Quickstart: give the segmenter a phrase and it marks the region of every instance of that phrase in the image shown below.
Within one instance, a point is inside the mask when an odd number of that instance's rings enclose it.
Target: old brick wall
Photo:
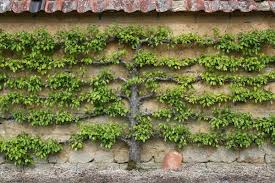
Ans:
[[[83,27],[90,25],[98,25],[103,27],[114,23],[126,25],[133,24],[139,24],[147,26],[165,25],[169,27],[176,35],[183,32],[197,32],[200,34],[209,34],[213,28],[218,28],[223,33],[237,33],[243,31],[266,29],[270,28],[275,30],[275,18],[273,14],[269,13],[254,13],[244,14],[236,13],[232,14],[178,13],[162,13],[164,14],[148,13],[144,14],[136,13],[131,14],[119,13],[87,14],[74,14],[76,13],[64,14],[58,13],[49,15],[40,13],[35,15],[27,14],[5,14],[0,16],[0,29],[11,32],[22,31],[31,31],[37,28],[46,28],[51,32],[72,28],[76,26]],[[275,163],[275,147],[268,144],[260,148],[255,147],[239,151],[232,151],[221,147],[217,149],[191,146],[185,148],[182,151],[184,162],[193,163],[218,162],[229,163],[237,162],[270,164]],[[96,163],[100,164],[113,163],[125,164],[128,160],[128,151],[126,146],[122,143],[118,143],[110,150],[104,149],[95,144],[88,144],[83,150],[77,151],[72,151],[69,147],[65,147],[63,151],[59,154],[51,157],[47,160],[37,162],[41,163]],[[50,137],[56,139],[61,142],[67,141],[72,133],[78,130],[75,125],[47,127],[33,127],[16,123],[12,121],[4,121],[0,126],[0,135],[5,138],[11,137],[23,132],[40,135],[44,138]],[[142,162],[150,167],[159,167],[166,152],[176,147],[161,140],[155,139],[149,141],[143,145],[142,156]],[[257,105],[251,104],[236,105],[236,109],[241,112],[250,112],[256,117],[266,116],[268,114],[275,113],[275,104]],[[214,51],[209,49],[195,49],[187,48],[183,50],[170,51],[160,48],[154,51],[161,55],[183,55],[187,57],[192,57]],[[207,131],[209,125],[202,122],[187,124],[193,132],[202,132]],[[157,109],[157,104],[152,101],[146,103],[141,107],[144,109]],[[193,86],[200,92],[213,90],[206,86],[199,84]],[[201,67],[194,67],[179,72],[184,72],[195,73],[201,71]],[[275,94],[275,82],[265,86]],[[270,55],[275,55],[275,50],[270,48],[266,48],[265,52]],[[104,121],[108,117],[101,117],[89,121]],[[6,163],[0,155],[0,164]],[[114,72],[122,72],[117,68],[113,68]],[[225,91],[229,90],[225,87],[218,90]]]

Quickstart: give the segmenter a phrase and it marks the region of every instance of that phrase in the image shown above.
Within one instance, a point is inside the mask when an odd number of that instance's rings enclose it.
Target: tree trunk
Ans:
[[[129,122],[130,120],[129,126],[131,130],[136,124],[137,126],[138,122],[136,119],[136,115],[138,115],[139,111],[139,105],[138,90],[138,86],[135,84],[134,83],[131,87],[130,107]],[[140,156],[141,152],[140,143],[136,141],[134,137],[132,137],[129,144],[129,159],[128,168],[129,170],[136,169],[136,164],[140,162]],[[132,78],[136,76],[138,73],[137,69],[135,67],[132,71],[131,76]]]
[[[138,142],[133,138],[132,137],[131,142],[129,145],[129,160],[127,169],[130,170],[137,169],[137,163],[141,162],[140,161],[141,155],[141,150],[140,143]]]
[[[140,156],[141,152],[140,143],[138,142],[133,138],[131,141],[131,143],[129,147],[129,160],[132,161],[139,162],[140,160]]]

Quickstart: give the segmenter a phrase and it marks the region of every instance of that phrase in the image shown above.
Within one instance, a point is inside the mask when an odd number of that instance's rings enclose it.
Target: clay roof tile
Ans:
[[[204,11],[209,13],[219,11],[228,12],[232,12],[238,10],[242,12],[259,11],[271,11],[275,12],[275,0],[207,0],[0,0],[0,13],[11,11],[15,13],[28,12],[35,13],[40,11],[44,11],[48,13],[52,13],[57,11],[61,11],[65,13],[73,11],[77,11],[79,13],[83,13],[89,11],[91,11],[95,13],[99,13],[105,11],[122,11],[130,13],[136,11],[147,12],[152,11],[163,12],[170,11],[174,12],[187,11]]]

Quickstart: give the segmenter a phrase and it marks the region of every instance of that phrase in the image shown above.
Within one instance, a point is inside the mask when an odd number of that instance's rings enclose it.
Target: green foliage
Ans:
[[[94,51],[97,52],[103,50],[106,46],[106,42],[108,38],[108,35],[104,34],[103,32],[99,31],[97,27],[93,26],[88,28],[84,31],[79,29],[75,29],[70,31],[63,31],[58,33],[58,37],[59,43],[60,44],[64,47],[64,52],[69,56],[75,57],[79,55],[80,54],[86,54],[90,52],[90,51]]]
[[[175,143],[178,146],[176,147],[182,148],[187,145],[187,144],[190,140],[190,136],[191,134],[189,130],[189,129],[182,125],[173,125],[163,124],[163,123],[159,125],[160,131],[160,136],[164,138],[165,141],[167,141]]]
[[[157,63],[157,57],[152,53],[148,51],[146,51],[140,50],[142,51],[138,51],[135,56],[134,59],[135,64],[139,66],[140,67],[146,66],[147,65],[155,65],[153,64]]]
[[[171,108],[169,109],[161,109],[157,111],[152,114],[153,117],[159,119],[166,119],[168,121],[173,120],[181,122],[188,120],[190,118],[195,116],[197,114],[195,114],[189,109],[184,105],[180,105],[176,106],[171,106]]]
[[[182,147],[187,144],[191,144],[191,143],[200,145],[216,147],[220,145],[224,145],[229,148],[236,149],[241,148],[245,148],[249,147],[254,144],[260,145],[267,139],[271,139],[271,141],[274,145],[274,140],[275,120],[274,116],[267,117],[261,118],[252,118],[251,114],[247,113],[242,113],[230,111],[229,109],[217,109],[213,111],[213,117],[203,118],[209,122],[213,131],[206,133],[200,133],[190,134],[189,129],[180,124],[177,125],[173,124],[160,124],[160,135],[165,138],[165,140],[175,143],[178,147]],[[162,117],[168,119],[170,119],[173,114],[167,108],[156,113],[152,116]],[[221,134],[225,133],[225,135]]]
[[[257,134],[246,132],[240,131],[237,131],[233,132],[227,133],[225,138],[226,140],[225,146],[228,148],[236,149],[243,148],[247,148],[254,144],[259,145],[261,145],[263,142],[263,138],[261,134]]]
[[[35,105],[43,103],[43,100],[36,95],[31,94],[26,96],[18,92],[9,92],[9,93],[5,95],[1,95],[0,98],[0,109],[2,110],[6,110],[13,105],[26,105],[24,106],[31,105]]]
[[[222,35],[218,35],[218,40],[215,46],[217,48],[227,53],[236,52],[243,53],[241,54],[248,55],[254,55],[259,53],[262,49],[264,45],[268,44],[274,46],[275,38],[275,34],[274,30],[269,29],[267,30],[263,30],[247,32],[244,32],[237,35],[232,35],[228,34]]]
[[[74,74],[63,72],[65,73],[61,73],[53,75],[48,78],[48,86],[52,89],[63,89],[70,90],[68,91],[79,89],[79,88],[81,84],[80,78],[79,80]]]
[[[197,78],[194,78],[196,77],[185,75],[187,76],[175,76],[175,78],[177,82],[180,86],[181,88],[185,88],[188,89],[192,88],[192,84],[195,83]]]
[[[25,32],[19,32],[12,35],[10,35],[10,37],[9,41],[11,45],[8,47],[13,51],[19,53],[21,52],[24,56],[32,47],[32,42],[33,44],[31,33]]]
[[[270,42],[266,39],[269,37],[267,33],[267,31],[251,31],[253,32],[244,33],[240,33],[239,37],[238,35],[238,40],[241,47],[241,52],[248,55],[258,54],[261,49],[266,42]],[[273,33],[274,35],[274,32]]]
[[[221,134],[215,133],[216,132],[212,132],[208,133],[198,133],[194,134],[191,136],[193,144],[194,143],[200,145],[209,146],[218,147],[220,145],[221,141],[222,137],[221,139]]]
[[[145,142],[153,135],[153,126],[150,118],[148,117],[139,116],[135,118],[138,122],[139,123],[134,126],[133,125],[132,134],[135,139],[135,140]]]
[[[200,64],[210,71],[223,71],[223,72],[227,71],[234,72],[243,70],[249,72],[256,71],[260,71],[266,67],[268,63],[269,64],[274,62],[274,56],[266,56],[262,55],[246,57],[237,57],[229,56],[221,54],[215,55],[207,55],[201,56],[197,58],[185,58],[181,59],[173,57],[167,57],[159,58],[153,53],[149,51],[143,50],[139,50],[135,55],[133,60],[135,64],[139,67],[151,66],[156,67],[166,67],[174,69],[179,69],[197,64]]]
[[[238,52],[241,48],[241,47],[238,43],[237,41],[236,43],[236,39],[234,35],[226,34],[222,36],[219,36],[219,41],[218,39],[217,45],[214,46],[220,50],[224,51],[225,53]]]
[[[120,64],[121,59],[125,56],[125,50],[120,50],[122,51],[117,51],[109,55],[106,55],[94,57],[85,57],[79,60],[76,58],[67,58],[59,59],[44,55],[37,55],[33,56],[31,55],[27,57],[21,59],[5,58],[1,58],[0,56],[0,68],[9,70],[13,72],[23,71],[27,70],[28,71],[35,71],[43,74],[47,73],[50,69],[64,68],[75,65],[80,64],[90,65],[93,64]]]
[[[142,67],[147,66],[162,67],[166,67],[176,69],[180,69],[183,67],[191,66],[191,65],[195,64],[196,59],[188,59],[190,58],[185,59],[181,59],[165,57],[160,59],[158,59],[156,55],[149,51],[141,50],[139,51],[138,51],[134,57],[134,62],[137,66]]]
[[[210,121],[211,127],[217,129],[228,127],[229,125],[233,125],[235,128],[240,129],[248,129],[252,128],[253,122],[252,116],[250,114],[244,113],[239,113],[233,112],[228,109],[215,109],[213,113],[213,117]]]
[[[33,126],[47,126],[55,124],[58,125],[66,124],[75,123],[79,120],[78,117],[74,117],[73,115],[69,113],[64,111],[62,112],[58,112],[54,113],[49,111],[50,110],[31,110],[27,112],[25,111],[18,111],[13,113],[12,115],[14,119],[18,122],[23,123],[29,123]]]
[[[159,101],[163,103],[166,103],[173,106],[180,106],[182,105],[183,93],[185,90],[181,89],[183,88],[178,87],[177,88],[169,89],[165,92],[159,97]]]
[[[9,50],[17,53],[23,55],[31,54],[35,56],[42,53],[45,54],[51,54],[56,49],[60,47],[63,48],[65,53],[69,56],[76,56],[80,54],[86,54],[90,52],[97,52],[102,51],[110,40],[115,40],[123,44],[127,44],[134,48],[136,48],[142,44],[145,44],[154,47],[164,43],[175,45],[180,45],[191,46],[195,45],[202,46],[212,46],[226,53],[235,53],[233,52],[241,53],[245,55],[254,55],[259,53],[265,45],[270,45],[274,46],[275,42],[275,31],[270,29],[264,30],[245,32],[235,35],[216,33],[215,37],[206,36],[202,36],[195,33],[188,33],[177,36],[173,36],[168,28],[162,26],[154,28],[150,27],[134,26],[132,25],[128,26],[112,25],[101,31],[97,26],[91,26],[84,30],[78,29],[80,28],[67,31],[62,31],[55,35],[50,35],[47,31],[40,29],[32,33],[24,32],[20,32],[13,34],[9,34],[1,31],[0,36],[0,50]]]
[[[189,102],[193,104],[198,104],[204,107],[208,107],[213,105],[216,104],[220,104],[224,102],[227,102],[230,98],[230,97],[224,94],[217,94],[208,93],[198,96],[194,95],[186,96],[185,99]]]
[[[0,90],[3,89],[5,83],[7,79],[7,76],[5,74],[1,73],[0,76]]]
[[[173,38],[172,42],[175,44],[183,45],[187,46],[192,45],[205,46],[209,46],[215,43],[214,42],[210,37],[203,37],[197,34],[193,33],[188,33],[186,34],[182,34]]]
[[[45,104],[50,106],[57,105],[61,107],[65,106],[67,107],[76,108],[80,107],[81,101],[81,100],[77,94],[70,91],[60,91],[58,92],[53,92],[49,93],[47,100],[45,100]]]
[[[263,133],[272,138],[271,139],[272,144],[275,144],[275,116],[273,115],[269,115],[271,116],[259,119],[256,119],[253,124],[253,127],[258,130],[258,131]]]
[[[202,56],[198,59],[198,63],[202,64],[203,66],[212,71],[214,70],[223,71],[228,71],[233,72],[241,70],[250,71],[259,71],[263,69],[268,63],[273,62],[274,58],[271,56],[265,56],[243,57],[239,58],[230,56],[222,55],[215,55],[211,56]]]
[[[106,64],[104,65],[111,64],[119,64],[120,62],[126,54],[127,53],[126,50],[118,50],[120,51],[116,51],[109,55],[98,56],[92,57],[85,57],[80,60],[80,63],[83,63],[87,65],[92,64]]]
[[[172,110],[170,109],[168,109],[164,108],[166,109],[161,109],[157,111],[152,114],[153,117],[159,119],[166,119],[168,121],[172,118],[174,114]]]
[[[10,35],[2,30],[0,30],[0,52],[2,52],[4,50],[8,49],[9,45],[9,37]]]
[[[138,77],[133,77],[129,79],[128,78],[127,82],[123,83],[122,88],[123,89],[121,89],[123,93],[127,96],[130,96],[131,94],[131,86],[134,85],[141,85],[144,81],[142,78]]]
[[[145,33],[144,29],[140,26],[126,26],[128,27],[120,26],[110,26],[107,30],[109,34],[116,38],[121,44],[126,44],[130,45],[133,49],[137,48],[142,43],[142,39],[145,37]]]
[[[153,112],[153,117],[162,119],[165,118],[168,120],[172,120],[171,119],[182,122],[192,117],[196,117],[196,113],[195,115],[188,107],[184,101],[184,96],[183,94],[184,90],[180,87],[178,88],[172,89],[167,91],[162,95],[159,97],[159,101],[162,103],[168,104],[170,108],[168,109],[162,109],[154,113]]]
[[[234,102],[244,102],[251,101],[256,103],[260,103],[264,102],[271,101],[274,99],[274,94],[270,91],[258,88],[253,88],[251,89],[243,87],[237,86],[232,86],[232,94],[230,95],[225,94],[221,93],[217,94],[210,93],[206,93],[201,95],[191,94],[195,92],[193,91],[186,92],[185,88],[180,88],[180,87],[170,90],[168,90],[162,94],[159,98],[160,102],[169,104],[170,105],[179,106],[184,104],[187,102],[193,104],[198,104],[204,107],[208,107],[212,106],[216,104],[220,104],[231,101]],[[221,81],[222,80],[218,80],[212,81],[214,80],[207,80],[212,83],[215,84]]]
[[[148,30],[146,34],[147,41],[149,46],[154,47],[158,46],[158,45],[162,44],[170,39],[171,39],[171,32],[167,27],[159,26],[160,27],[152,28],[148,28]]]
[[[94,109],[88,112],[94,115],[102,115],[106,114],[112,116],[126,116],[126,115],[128,111],[121,100],[115,93],[112,89],[109,88],[107,84],[114,79],[113,75],[108,72],[104,71],[91,81],[92,90],[91,90],[87,93],[81,96],[81,100],[85,101],[92,104]]]
[[[253,119],[251,114],[231,111],[227,109],[214,110],[212,115],[196,112],[200,107],[209,108],[217,104],[220,106],[240,102],[252,102],[256,103],[273,102],[275,95],[263,86],[275,81],[275,75],[272,67],[269,73],[266,68],[275,63],[275,57],[261,54],[265,46],[275,46],[275,30],[266,30],[245,32],[235,35],[226,34],[222,35],[217,32],[212,36],[190,33],[174,36],[167,27],[154,27],[132,26],[110,26],[103,30],[93,26],[84,30],[78,29],[63,31],[53,35],[42,29],[32,32],[20,32],[11,34],[0,31],[0,89],[3,93],[0,97],[0,108],[4,118],[5,112],[20,123],[28,123],[34,126],[60,125],[74,123],[81,120],[102,115],[125,118],[138,121],[136,125],[130,125],[128,130],[116,123],[92,124],[80,126],[80,132],[73,135],[70,140],[72,148],[79,149],[83,147],[85,141],[99,142],[103,147],[110,148],[120,138],[126,142],[130,140],[145,142],[156,134],[163,137],[165,141],[174,142],[180,149],[188,144],[194,144],[217,147],[222,144],[231,149],[245,148],[255,144],[260,145],[265,140],[270,140],[275,145],[275,137],[274,116]],[[19,165],[29,165],[32,161],[32,154],[44,158],[49,154],[60,150],[60,146],[54,141],[43,141],[39,138],[22,135],[8,141],[0,141],[0,149],[7,158]],[[165,45],[172,48],[193,47],[212,47],[218,50],[217,54],[200,56],[196,58],[184,58],[163,56],[143,48],[154,47]],[[74,72],[78,67],[87,68],[91,66],[108,66],[115,64],[123,67],[128,73],[126,78],[114,76],[111,72],[104,71],[90,80],[85,79],[85,73]],[[211,132],[191,134],[190,130],[182,124],[161,124],[157,127],[153,126],[153,120],[159,119],[179,123],[183,123],[188,120],[203,120],[208,121],[211,127]],[[230,85],[231,94],[207,93],[199,94],[192,85],[202,81],[212,86]],[[133,113],[132,103],[136,101],[137,108],[141,107],[143,101],[157,98],[165,107],[153,113],[147,112],[142,113],[139,109]],[[195,65],[203,66],[205,73],[197,76],[176,71]],[[56,108],[62,108],[71,111],[71,107],[75,111],[85,108],[87,113],[79,118],[75,114],[63,111],[53,112]],[[110,54],[105,54],[109,42],[117,42],[123,45],[116,51]],[[174,87],[167,89],[161,87],[162,82],[173,83]],[[112,89],[113,84],[118,81],[123,84],[121,88]],[[167,69],[181,74],[166,74]],[[130,61],[128,56],[129,46],[132,48]],[[136,100],[133,92],[134,88],[137,93]],[[157,70],[146,72],[148,68]],[[25,74],[34,74],[28,78]],[[14,77],[18,73],[21,77]],[[17,111],[13,112],[15,106]]]
[[[217,86],[224,85],[227,80],[229,80],[229,78],[221,74],[217,75],[219,74],[215,74],[212,72],[204,72],[201,76],[203,81],[204,81],[208,84],[214,86],[219,85]]]
[[[93,142],[99,142],[101,146],[105,147],[106,148],[111,148],[112,146],[122,134],[123,130],[122,126],[116,123],[105,123],[101,124],[97,123],[98,124],[92,124],[82,125],[80,128],[80,132],[76,133],[77,134],[72,135],[71,140],[70,138],[71,147],[76,150],[83,148],[83,143],[88,140],[90,140]]]
[[[247,102],[248,100],[252,100],[253,102],[258,103],[270,101],[272,101],[275,97],[274,93],[270,92],[272,91],[267,91],[263,89],[256,88],[250,89],[242,87],[234,86],[232,88],[233,95],[232,93],[232,101],[235,102]]]
[[[112,25],[114,26],[109,26],[106,31],[109,36],[113,37],[117,40],[122,44],[126,44],[130,45],[133,49],[135,49],[142,45],[143,43],[153,47],[153,46],[157,46],[161,44],[170,39],[171,35],[171,33],[169,29],[165,27],[160,26],[156,28],[154,28],[148,27],[150,28],[139,26],[140,25],[135,26],[129,25],[131,26],[122,26]]]
[[[13,88],[18,89],[24,89],[30,92],[36,92],[41,91],[42,87],[44,86],[41,78],[37,76],[33,75],[35,76],[33,76],[26,78],[12,79],[8,79],[5,84],[6,84],[7,87],[13,89]]]
[[[260,87],[268,83],[269,82],[274,81],[275,77],[275,72],[270,72],[265,74],[254,76],[234,75],[228,75],[213,73],[208,72],[204,72],[201,77],[202,77],[202,80],[211,85],[214,86],[219,85],[217,86],[223,85],[226,83],[231,83],[238,86],[247,86]]]
[[[112,116],[126,116],[128,111],[125,107],[123,101],[106,85],[114,79],[112,75],[108,72],[103,72],[98,76],[90,81],[82,81],[74,75],[70,73],[63,73],[50,76],[48,83],[49,87],[55,90],[58,89],[62,89],[65,91],[58,91],[50,92],[47,97],[37,95],[33,94],[29,95],[19,92],[9,92],[8,94],[0,96],[0,106],[2,110],[8,110],[10,106],[19,105],[26,105],[30,106],[35,105],[45,105],[52,106],[56,105],[62,107],[71,107],[76,108],[80,107],[83,103],[87,102],[93,104],[94,109],[93,113],[98,115],[102,114],[106,114]],[[42,85],[41,83],[43,82],[35,77],[28,78],[22,78],[15,80],[7,80],[6,85],[10,88],[24,89],[26,88],[31,91],[36,91],[41,90]],[[81,85],[86,83],[91,86],[93,90],[79,94],[78,94],[73,90],[79,89]],[[29,82],[31,81],[40,81],[38,82]],[[43,85],[45,87],[48,85]]]
[[[46,158],[51,154],[57,153],[58,152],[62,150],[62,148],[60,144],[59,144],[55,141],[50,139],[48,140],[43,140],[38,137],[33,137],[29,135],[25,134],[21,134],[11,139],[2,141],[0,143],[0,152],[4,154],[6,159],[10,161],[14,162],[15,165],[24,166],[29,165],[33,163],[33,157],[39,158],[42,159]]]

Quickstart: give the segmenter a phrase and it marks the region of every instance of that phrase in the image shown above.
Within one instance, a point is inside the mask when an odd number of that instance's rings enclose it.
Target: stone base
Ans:
[[[275,167],[271,165],[263,164],[231,163],[203,163],[191,164],[192,163],[184,164],[180,171],[167,172],[157,169],[158,170],[153,170],[127,171],[123,169],[127,166],[124,164],[106,164],[96,165],[87,163],[79,164],[39,164],[34,167],[28,168],[19,168],[9,164],[4,164],[0,165],[0,177],[1,183],[60,183],[130,183],[164,183],[169,182],[173,183],[194,182],[204,182],[208,183],[219,182],[231,182],[268,183],[275,180]]]

